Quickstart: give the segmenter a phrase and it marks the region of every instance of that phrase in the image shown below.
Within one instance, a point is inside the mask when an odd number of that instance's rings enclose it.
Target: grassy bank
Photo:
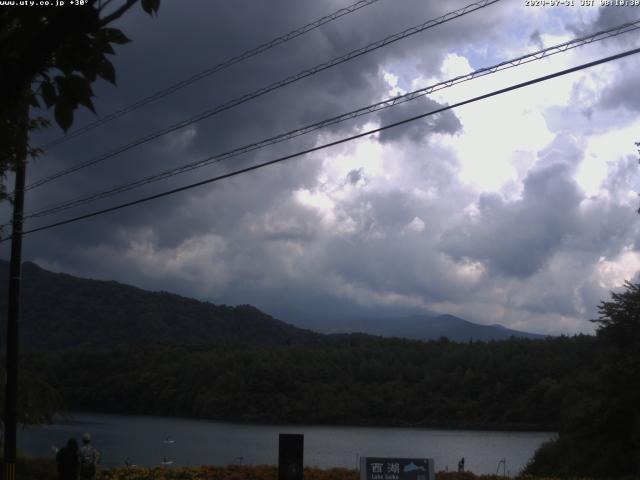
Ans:
[[[234,465],[222,467],[207,466],[188,468],[164,468],[160,467],[150,468],[129,467],[107,468],[100,468],[96,480],[278,480],[277,466],[238,466]],[[52,459],[29,458],[21,458],[17,466],[17,477],[21,480],[57,480],[56,465]],[[339,468],[327,469],[305,468],[304,475],[305,480],[359,480],[359,473],[355,470]],[[436,474],[436,480],[498,480],[504,477],[492,475],[476,475],[467,472],[463,473],[440,472]],[[550,477],[520,477],[521,479],[540,480],[557,480]]]

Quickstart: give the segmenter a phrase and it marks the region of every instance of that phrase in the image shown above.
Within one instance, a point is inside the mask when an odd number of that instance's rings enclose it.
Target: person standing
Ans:
[[[67,445],[59,450],[56,455],[56,460],[59,480],[77,480],[78,472],[78,444],[75,438],[70,438],[67,443]]]
[[[96,469],[100,459],[100,454],[91,444],[91,437],[89,433],[85,433],[82,437],[83,446],[80,449],[78,456],[80,471],[80,478],[83,480],[95,480],[96,476]]]

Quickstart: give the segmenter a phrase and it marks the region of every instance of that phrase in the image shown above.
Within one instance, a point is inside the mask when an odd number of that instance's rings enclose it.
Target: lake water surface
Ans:
[[[132,463],[143,466],[158,466],[164,458],[174,461],[175,466],[243,464],[278,464],[278,433],[304,433],[304,462],[306,466],[356,468],[359,456],[384,456],[434,458],[436,470],[454,470],[460,457],[464,457],[466,469],[479,474],[496,473],[500,459],[506,459],[506,470],[514,475],[528,462],[539,445],[555,435],[550,432],[507,432],[365,427],[321,426],[247,425],[178,418],[77,413],[69,423],[22,429],[18,431],[18,446],[21,451],[35,456],[52,456],[52,446],[63,446],[70,437],[80,438],[84,432],[91,432],[94,446],[102,452],[104,466],[123,465],[127,456]]]

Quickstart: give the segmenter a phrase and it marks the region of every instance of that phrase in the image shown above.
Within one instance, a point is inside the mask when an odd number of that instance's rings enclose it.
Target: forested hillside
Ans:
[[[229,341],[264,345],[333,343],[332,338],[278,320],[250,305],[233,306],[217,305],[165,292],[153,292],[112,281],[97,281],[48,271],[29,261],[23,264],[23,317],[21,323],[22,348],[29,350],[58,350],[81,347],[112,347],[120,345],[143,345],[159,343],[184,344],[206,344]],[[327,318],[307,327],[324,331],[341,332],[365,332],[375,335],[421,339],[438,339],[443,336],[455,341],[505,339],[512,337],[544,338],[543,337],[507,329],[498,325],[478,325],[450,315],[422,316],[352,321]],[[0,288],[0,322],[6,318],[7,288]],[[8,264],[0,260],[0,285],[7,285]],[[0,329],[0,345],[4,348],[4,330]]]
[[[26,365],[46,375],[68,401],[72,410],[188,416],[221,420],[266,422],[414,425],[480,428],[557,429],[564,411],[570,409],[591,387],[589,357],[594,338],[587,336],[541,340],[513,340],[497,342],[462,344],[445,341],[423,342],[350,336],[333,345],[301,346],[250,346],[217,345],[195,348],[172,346],[122,347],[115,350],[91,350],[33,354],[26,359]]]
[[[21,342],[23,350],[58,350],[81,347],[105,347],[161,343],[186,344],[205,344],[217,341],[247,342],[252,344],[313,343],[321,340],[323,336],[279,321],[249,305],[233,307],[208,303],[165,292],[151,292],[115,282],[90,280],[47,271],[27,261],[23,266],[23,317],[21,325]],[[0,288],[0,321],[5,322],[7,307],[7,288]],[[0,285],[7,285],[8,266],[6,262],[0,262]],[[4,346],[5,329],[0,329],[0,344]]]
[[[275,319],[250,306],[219,306],[167,293],[149,292],[114,282],[95,281],[50,272],[28,263],[24,264],[24,318],[22,334],[23,367],[59,391],[71,410],[186,416],[231,421],[441,426],[471,428],[558,429],[562,417],[593,388],[591,351],[595,339],[589,336],[454,343],[445,339],[426,342],[375,337],[359,334],[324,335],[294,327]],[[7,300],[4,291],[0,291],[0,312]]]

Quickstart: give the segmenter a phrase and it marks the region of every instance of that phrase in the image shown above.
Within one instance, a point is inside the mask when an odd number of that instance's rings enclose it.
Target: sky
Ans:
[[[97,279],[114,280],[151,290],[164,290],[216,303],[251,304],[284,321],[321,323],[328,318],[396,317],[413,314],[453,314],[474,322],[545,334],[593,333],[598,304],[627,281],[637,281],[640,268],[638,151],[633,142],[640,141],[640,56],[635,55],[462,107],[239,176],[126,209],[25,236],[22,257],[50,270]],[[262,139],[640,17],[640,7],[554,6],[526,6],[524,0],[503,0],[260,97],[26,193],[26,212],[102,190]],[[117,71],[118,87],[98,80],[94,104],[102,116],[347,5],[350,0],[163,0],[157,18],[135,9],[116,23],[133,41],[117,48],[113,61]],[[381,0],[371,5],[234,66],[46,152],[28,167],[27,184],[271,83],[471,3],[462,1]],[[350,136],[523,81],[637,47],[640,31],[630,33],[437,91],[431,95],[69,211],[27,223],[31,228],[204,179]],[[57,126],[32,138],[35,145],[61,136]],[[89,111],[79,111],[74,128],[96,119]],[[10,256],[6,241],[0,255]]]

